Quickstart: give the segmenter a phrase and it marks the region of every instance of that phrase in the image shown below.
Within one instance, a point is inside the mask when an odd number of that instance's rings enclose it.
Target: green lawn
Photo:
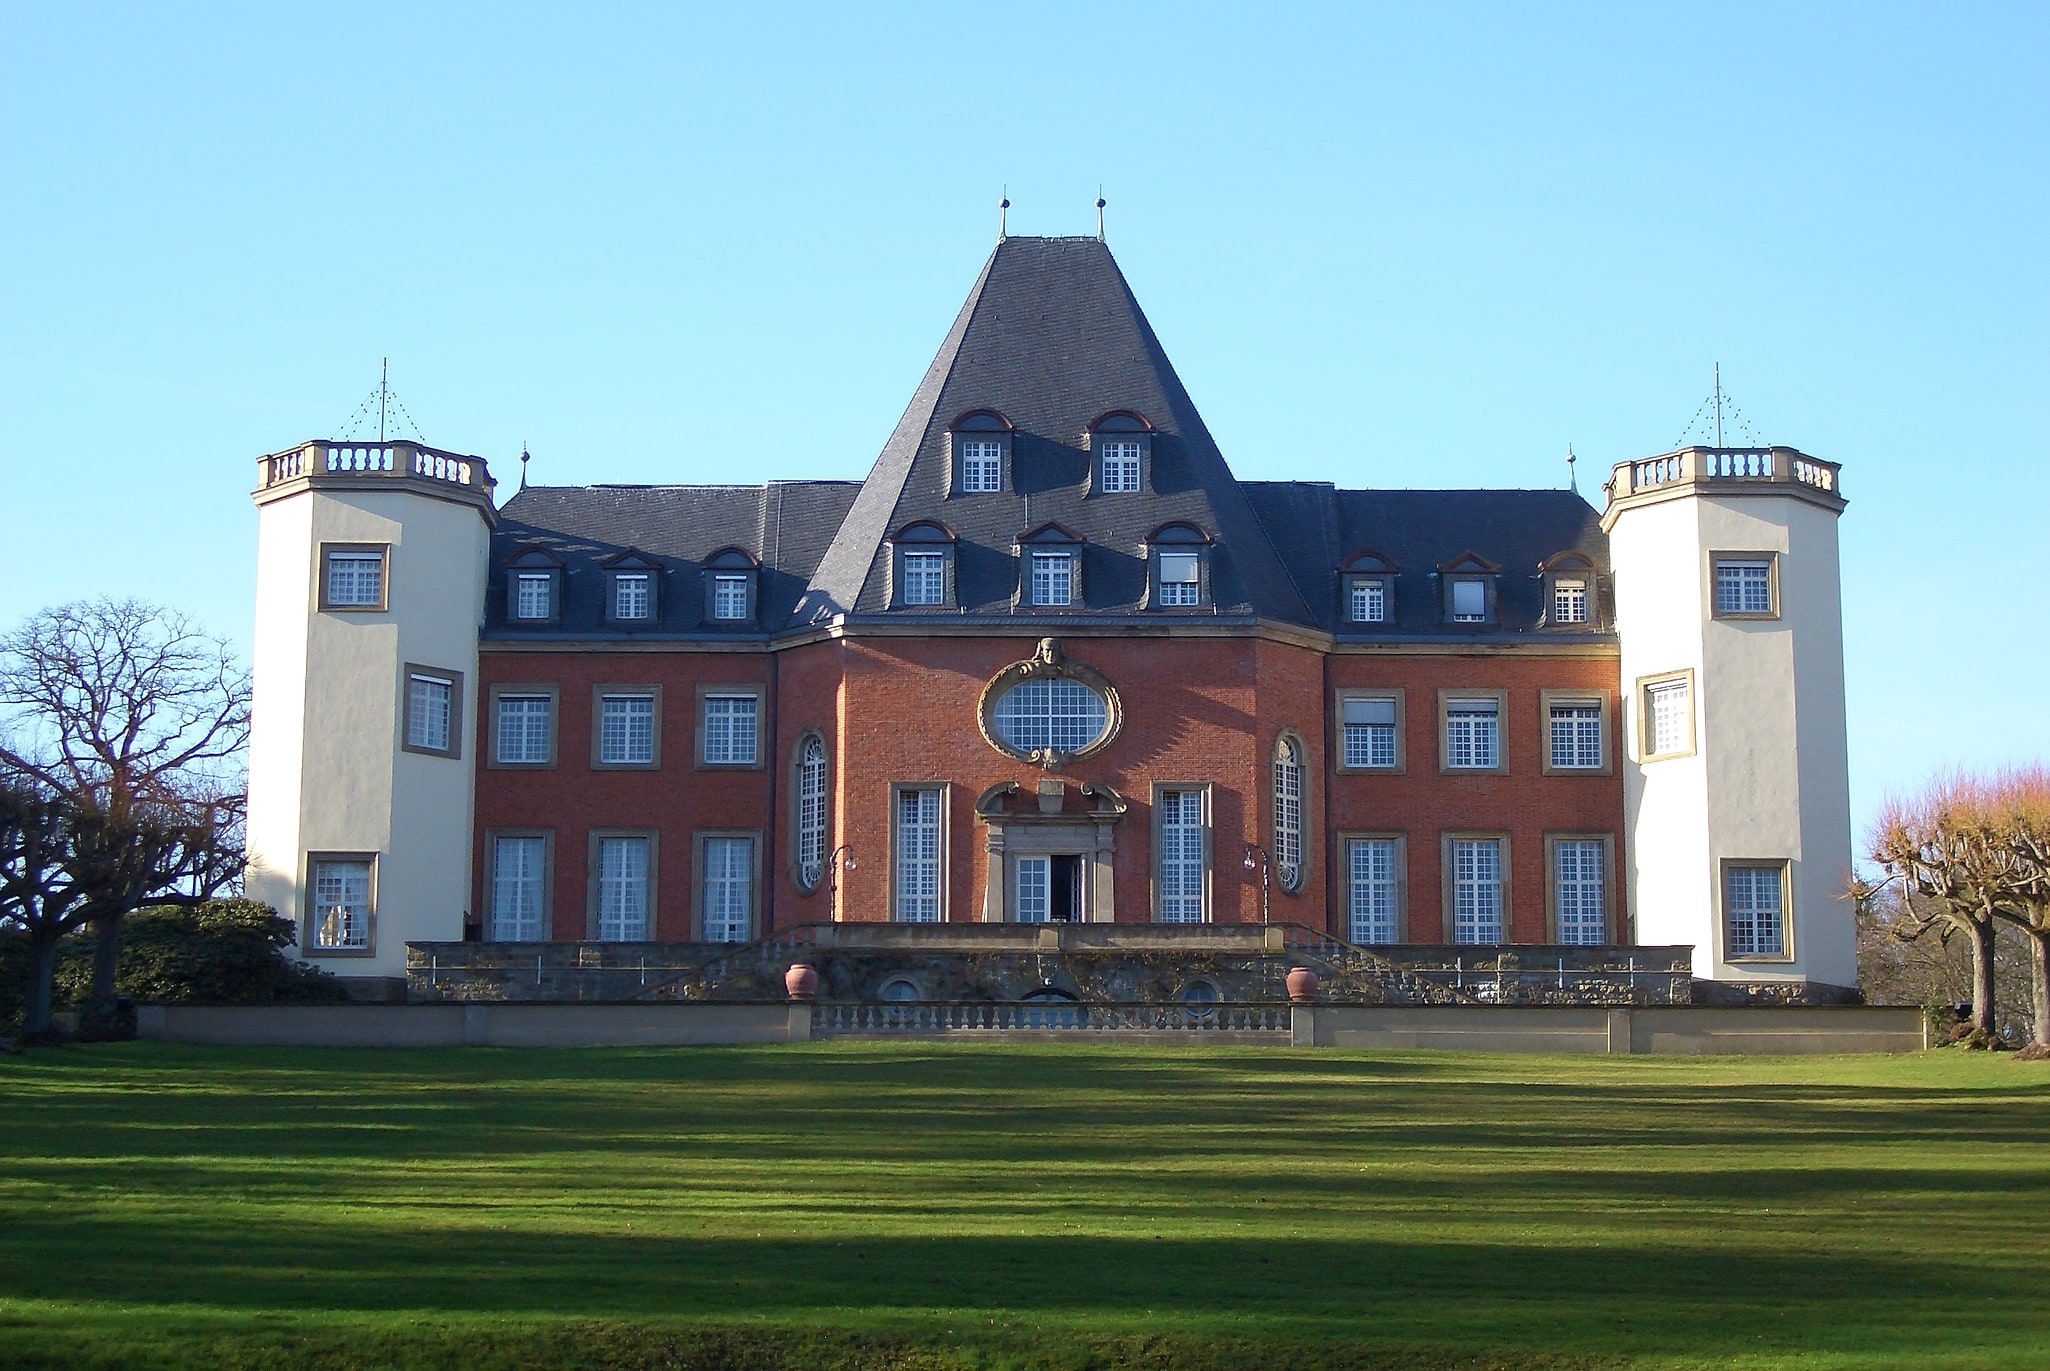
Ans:
[[[1896,1059],[1710,1060],[906,1044],[579,1052],[229,1050],[129,1044],[0,1058],[0,1366],[13,1367],[1485,1367],[2050,1367],[2050,1068],[1949,1052]]]

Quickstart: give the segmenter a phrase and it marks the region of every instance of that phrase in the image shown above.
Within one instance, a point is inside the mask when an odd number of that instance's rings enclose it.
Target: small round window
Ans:
[[[899,978],[889,982],[882,987],[881,998],[885,1003],[909,1003],[919,1001],[921,997],[918,987],[911,980]]]
[[[1106,734],[1110,719],[1109,705],[1104,695],[1079,680],[1063,677],[1025,679],[1004,692],[995,702],[994,723],[999,742],[1022,755],[1040,752],[1076,753],[1092,747]]]

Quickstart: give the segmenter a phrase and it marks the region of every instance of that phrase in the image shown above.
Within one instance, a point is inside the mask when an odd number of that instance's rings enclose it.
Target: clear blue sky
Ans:
[[[1238,473],[1388,486],[1557,485],[1570,442],[1590,491],[1611,462],[1668,448],[1689,425],[1717,363],[1753,435],[1842,462],[1854,811],[1862,825],[1880,794],[1948,765],[2050,757],[2044,548],[2050,299],[2050,7],[2017,6],[816,6],[110,6],[0,5],[0,626],[84,593],[142,594],[177,604],[246,643],[252,614],[254,457],[341,427],[391,358],[393,386],[428,442],[489,457],[505,479],[524,440],[543,483],[864,475],[990,249],[1006,183],[1014,233],[1088,233],[1102,182],[1113,249]]]

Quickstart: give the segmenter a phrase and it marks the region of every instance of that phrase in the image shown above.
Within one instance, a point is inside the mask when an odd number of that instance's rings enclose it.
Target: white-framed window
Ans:
[[[1378,623],[1387,621],[1387,581],[1378,577],[1353,577],[1350,582],[1349,617],[1353,623]]]
[[[1347,769],[1394,769],[1398,764],[1397,740],[1398,736],[1397,701],[1391,697],[1348,697],[1342,701],[1342,762]]]
[[[702,939],[708,942],[746,942],[751,937],[754,867],[754,840],[745,836],[707,836],[703,844]]]
[[[942,852],[941,847],[941,791],[936,787],[903,787],[896,792],[895,915],[899,922],[940,922],[941,913]]]
[[[1557,941],[1569,945],[1601,945],[1608,941],[1606,906],[1607,878],[1607,844],[1599,839],[1558,839],[1552,843],[1554,916]]]
[[[796,762],[797,784],[797,862],[799,883],[807,889],[815,889],[823,878],[826,853],[827,814],[827,760],[823,741],[817,734],[807,734],[800,743]]]
[[[652,765],[655,757],[654,738],[655,702],[652,694],[607,694],[600,697],[599,763],[607,765]]]
[[[1398,840],[1391,838],[1352,838],[1346,844],[1349,937],[1356,945],[1393,944],[1399,937],[1398,876]]]
[[[1099,440],[1101,445],[1099,489],[1104,493],[1131,493],[1139,491],[1141,478],[1141,444],[1133,440]]]
[[[652,577],[646,572],[620,572],[613,575],[613,598],[612,617],[616,620],[628,621],[649,619],[652,614]]]
[[[1586,623],[1589,617],[1587,579],[1559,577],[1553,581],[1552,620],[1556,623]]]
[[[313,951],[367,951],[370,945],[370,926],[372,911],[372,862],[371,858],[318,858],[311,863],[312,908],[309,919],[309,948]]]
[[[1201,603],[1201,555],[1193,552],[1162,552],[1157,554],[1160,583],[1160,604],[1167,606],[1194,606]]]
[[[1769,616],[1774,612],[1772,562],[1768,557],[1717,557],[1714,567],[1714,588],[1715,612],[1719,615]]]
[[[906,552],[901,555],[903,582],[901,599],[905,605],[940,605],[945,603],[945,555],[937,552]]]
[[[1035,606],[1066,606],[1072,604],[1073,582],[1073,555],[1068,552],[1035,552],[1031,554],[1032,602]]]
[[[513,618],[521,620],[545,620],[553,617],[553,574],[548,572],[519,572],[514,574],[514,605]]]
[[[713,580],[713,618],[722,621],[745,621],[748,617],[748,585],[749,577],[747,573],[715,573]]]
[[[1498,944],[1503,938],[1502,842],[1498,838],[1455,839],[1450,843],[1453,884],[1453,942],[1463,944]]]
[[[1603,703],[1598,700],[1557,700],[1548,704],[1549,758],[1553,770],[1600,770],[1604,765],[1603,742]]]
[[[1301,888],[1304,872],[1303,797],[1303,766],[1301,746],[1293,737],[1284,736],[1278,742],[1274,758],[1272,855],[1278,880],[1284,890],[1293,891]]]
[[[992,719],[998,739],[1016,753],[1027,756],[1043,750],[1077,753],[1099,741],[1109,724],[1108,699],[1087,684],[1068,677],[1032,677],[1007,689],[996,701]]]
[[[385,604],[385,552],[377,549],[331,549],[326,552],[323,595],[325,608],[379,609]]]
[[[601,836],[598,841],[597,936],[600,941],[633,942],[648,941],[650,842],[644,835]]]
[[[757,733],[758,699],[753,694],[713,695],[704,696],[703,761],[709,765],[754,765],[758,756]]]
[[[1052,864],[1050,857],[1040,856],[1017,857],[1014,907],[1015,921],[1023,923],[1048,923],[1051,919]]]
[[[547,764],[552,755],[553,699],[546,695],[508,695],[499,696],[497,702],[496,759],[500,764],[513,765]]]
[[[1205,894],[1207,861],[1203,793],[1196,789],[1180,790],[1169,789],[1158,793],[1158,829],[1159,837],[1158,870],[1161,921],[1168,923],[1202,923],[1207,917]]]
[[[1727,932],[1726,955],[1731,958],[1775,958],[1786,956],[1783,865],[1751,865],[1731,864],[1725,867],[1725,915]]]
[[[456,684],[452,679],[424,672],[408,671],[405,737],[407,750],[444,754],[453,754]]]
[[[495,835],[492,847],[492,873],[491,940],[499,943],[544,940],[545,885],[547,872],[547,840],[541,835]]]
[[[1450,588],[1452,620],[1456,622],[1486,622],[1488,618],[1487,608],[1488,588],[1486,581],[1479,578],[1467,577],[1453,580]]]
[[[997,440],[965,438],[958,440],[959,445],[963,492],[971,493],[993,493],[1003,490],[1003,444]]]
[[[1684,753],[1692,750],[1692,720],[1691,693],[1687,677],[1677,677],[1647,684],[1644,690],[1647,756],[1661,756]]]
[[[1445,703],[1445,726],[1446,768],[1451,769],[1497,769],[1500,765],[1500,702],[1493,698],[1454,698]]]

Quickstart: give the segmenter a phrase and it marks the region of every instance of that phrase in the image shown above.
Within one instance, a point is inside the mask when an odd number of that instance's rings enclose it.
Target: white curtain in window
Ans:
[[[1391,839],[1353,839],[1348,842],[1348,882],[1350,937],[1353,942],[1364,945],[1393,943],[1397,937],[1395,841]]]
[[[715,837],[704,840],[705,865],[703,899],[703,939],[710,942],[745,942],[750,937],[753,866],[753,840],[745,837]]]
[[[1454,886],[1454,941],[1463,944],[1496,944],[1502,941],[1502,895],[1499,839],[1457,840],[1453,842]]]
[[[496,837],[493,848],[492,941],[505,942],[541,940],[544,935],[542,920],[544,888],[545,840],[538,835]]]
[[[648,840],[644,837],[610,837],[599,840],[598,938],[604,941],[645,941],[648,936]]]
[[[941,865],[940,836],[940,792],[936,789],[901,789],[897,795],[896,908],[897,920],[905,922],[939,922]]]

